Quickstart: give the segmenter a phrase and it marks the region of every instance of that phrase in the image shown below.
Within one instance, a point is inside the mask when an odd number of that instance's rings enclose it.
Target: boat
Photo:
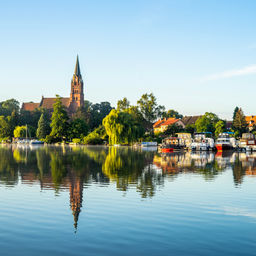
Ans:
[[[230,133],[221,133],[218,138],[215,144],[216,150],[217,148],[217,151],[229,150],[233,150],[236,146],[236,141],[234,137],[230,137]]]
[[[141,147],[157,147],[157,142],[141,142]]]
[[[250,133],[244,133],[243,132],[242,137],[239,142],[239,149],[246,151],[255,151],[256,149],[256,142],[254,134]]]
[[[215,146],[214,144],[214,140],[212,137],[212,133],[210,132],[203,132],[201,133],[196,133],[194,134],[194,138],[190,146],[190,149],[193,151],[209,151],[214,150]]]
[[[30,141],[30,145],[42,145],[45,143],[43,141],[35,140],[36,139]]]
[[[169,137],[165,139],[164,139],[162,144],[161,151],[163,153],[168,153],[180,151],[184,149],[184,145],[181,144],[180,139],[181,138],[173,137]]]

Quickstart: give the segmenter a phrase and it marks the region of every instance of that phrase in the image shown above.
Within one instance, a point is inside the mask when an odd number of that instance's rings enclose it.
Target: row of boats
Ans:
[[[160,152],[166,153],[184,150],[201,151],[211,151],[218,150],[216,151],[235,150],[233,149],[244,151],[256,151],[256,142],[254,134],[248,133],[244,133],[241,139],[237,140],[233,137],[233,133],[221,133],[216,140],[216,141],[212,138],[211,133],[196,133],[193,139],[190,133],[178,133],[176,137],[168,137],[163,140],[160,146]]]

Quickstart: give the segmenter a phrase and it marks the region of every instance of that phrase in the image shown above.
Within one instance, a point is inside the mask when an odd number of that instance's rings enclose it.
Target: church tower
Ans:
[[[79,107],[84,106],[84,97],[83,86],[83,82],[80,70],[79,59],[77,54],[77,56],[75,70],[71,81],[71,85],[70,102],[70,110],[74,113]]]

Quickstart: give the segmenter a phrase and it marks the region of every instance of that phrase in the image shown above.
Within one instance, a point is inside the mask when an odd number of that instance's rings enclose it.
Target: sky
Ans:
[[[94,103],[108,101],[115,107],[118,100],[126,97],[134,105],[143,93],[152,93],[156,96],[158,104],[164,105],[168,109],[174,109],[185,115],[203,114],[207,111],[217,113],[220,118],[231,119],[235,105],[243,108],[245,115],[256,115],[256,104],[255,100],[256,90],[256,1],[220,0],[193,0],[98,0],[68,1],[62,0],[14,1],[1,1],[0,14],[0,101],[15,97],[20,103],[30,101],[39,102],[42,96],[53,97],[57,94],[69,98],[71,80],[75,65],[76,56],[78,53],[85,89],[85,99]]]

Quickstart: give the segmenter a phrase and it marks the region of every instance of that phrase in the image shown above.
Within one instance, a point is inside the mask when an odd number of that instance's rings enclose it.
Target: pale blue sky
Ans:
[[[221,118],[230,118],[236,105],[241,106],[246,114],[256,114],[256,104],[255,100],[256,88],[256,1],[227,1],[143,0],[136,0],[46,1],[9,1],[1,2],[0,29],[0,101],[13,97],[21,101],[40,101],[42,95],[49,97],[59,94],[64,97],[68,97],[70,92],[70,82],[74,70],[76,54],[79,53],[81,69],[85,84],[85,99],[94,102],[108,101],[115,106],[117,101],[125,96],[134,104],[144,92],[154,92],[159,103],[177,110],[185,115],[201,114],[207,111],[216,112]]]

